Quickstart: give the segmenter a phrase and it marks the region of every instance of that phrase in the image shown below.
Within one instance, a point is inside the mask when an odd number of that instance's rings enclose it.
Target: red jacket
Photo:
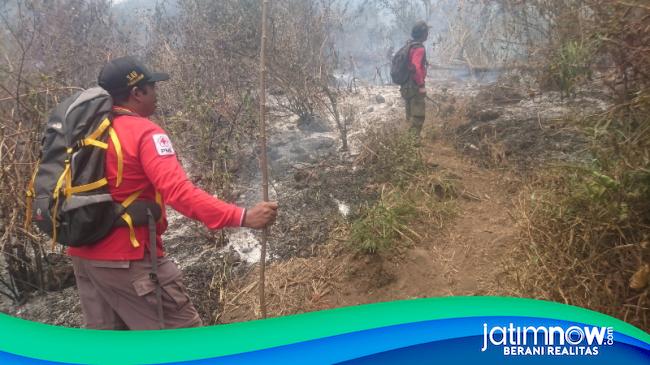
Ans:
[[[154,201],[156,190],[163,196],[163,215],[157,226],[157,240],[158,256],[164,255],[161,237],[167,227],[167,223],[164,205],[168,204],[177,211],[190,218],[201,221],[210,229],[217,229],[228,226],[241,226],[245,209],[224,202],[196,187],[189,181],[177,158],[165,130],[146,118],[128,115],[117,115],[112,125],[119,138],[123,155],[123,179],[119,187],[115,187],[117,175],[117,159],[114,146],[110,139],[105,162],[105,170],[110,193],[116,202],[122,202],[133,192],[144,190],[138,199]],[[92,245],[79,247],[71,247],[67,250],[69,255],[95,260],[139,260],[143,258],[145,247],[149,247],[148,230],[146,226],[135,227],[136,237],[140,245],[135,249],[129,240],[129,227],[115,227],[107,237]]]
[[[412,79],[418,87],[424,87],[427,70],[427,63],[425,55],[425,47],[412,47],[409,52],[410,66],[412,73]]]

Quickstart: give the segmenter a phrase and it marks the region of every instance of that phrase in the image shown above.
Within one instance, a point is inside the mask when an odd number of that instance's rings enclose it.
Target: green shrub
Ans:
[[[367,205],[361,208],[360,217],[351,225],[350,242],[353,247],[365,253],[374,253],[392,248],[397,240],[401,238],[406,241],[412,241],[412,234],[407,226],[409,222],[416,214],[415,205],[410,201],[399,200],[401,198],[388,197],[384,195],[373,205]]]
[[[444,172],[428,169],[423,160],[418,141],[411,133],[392,130],[386,130],[375,132],[370,132],[364,140],[365,152],[360,155],[356,162],[364,167],[368,180],[376,186],[381,186],[381,194],[375,203],[367,203],[361,207],[358,216],[351,222],[349,244],[353,248],[366,253],[375,253],[398,248],[406,244],[414,243],[422,238],[412,226],[421,225],[417,231],[427,231],[440,229],[444,221],[454,213],[454,198],[458,195],[457,180]]]

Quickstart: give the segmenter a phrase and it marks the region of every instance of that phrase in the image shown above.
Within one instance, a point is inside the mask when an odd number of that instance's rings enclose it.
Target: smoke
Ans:
[[[516,6],[508,5],[508,1],[466,1],[460,2],[453,0],[352,0],[338,4],[343,21],[334,37],[339,56],[337,80],[349,84],[356,79],[371,84],[390,84],[389,74],[391,57],[410,37],[411,28],[416,21],[424,19],[431,27],[428,40],[424,43],[432,71],[457,79],[472,79],[480,82],[493,81],[499,74],[498,70],[507,64],[526,58],[530,43],[539,42],[544,25],[542,18],[525,5]],[[533,24],[522,24],[521,19]]]

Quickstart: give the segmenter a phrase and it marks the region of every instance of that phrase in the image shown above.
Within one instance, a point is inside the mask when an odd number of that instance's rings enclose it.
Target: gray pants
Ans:
[[[155,291],[155,283],[150,279],[151,261],[147,251],[144,259],[137,261],[106,261],[88,260],[77,257],[72,257],[73,266],[85,321],[85,328],[118,330],[123,329],[137,330],[160,329],[157,312],[157,301]],[[164,257],[159,259],[158,278],[161,286],[164,318],[164,328],[201,327],[202,322],[182,283],[181,272],[173,262]]]
[[[410,124],[410,131],[416,136],[420,135],[425,118],[425,95],[420,93],[415,85],[409,85],[407,84],[400,89],[401,95],[405,102],[406,115],[406,119]]]

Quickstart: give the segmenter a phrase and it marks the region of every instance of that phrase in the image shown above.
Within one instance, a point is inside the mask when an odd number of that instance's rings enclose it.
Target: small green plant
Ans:
[[[457,180],[443,172],[433,171],[424,163],[417,139],[410,133],[389,130],[368,133],[364,151],[356,162],[364,165],[369,180],[376,185],[382,186],[381,194],[375,203],[367,203],[361,207],[357,218],[351,223],[349,242],[350,246],[365,253],[376,253],[401,247],[405,244],[414,243],[422,238],[417,231],[428,231],[440,229],[445,221],[454,213],[454,198],[458,195]]]
[[[369,253],[376,253],[394,247],[395,242],[400,238],[407,241],[412,241],[411,232],[407,225],[412,218],[416,215],[415,205],[410,201],[400,201],[400,199],[383,195],[374,205],[369,206],[367,205],[361,209],[360,218],[353,223],[351,228],[350,241],[351,245],[362,252]]]

